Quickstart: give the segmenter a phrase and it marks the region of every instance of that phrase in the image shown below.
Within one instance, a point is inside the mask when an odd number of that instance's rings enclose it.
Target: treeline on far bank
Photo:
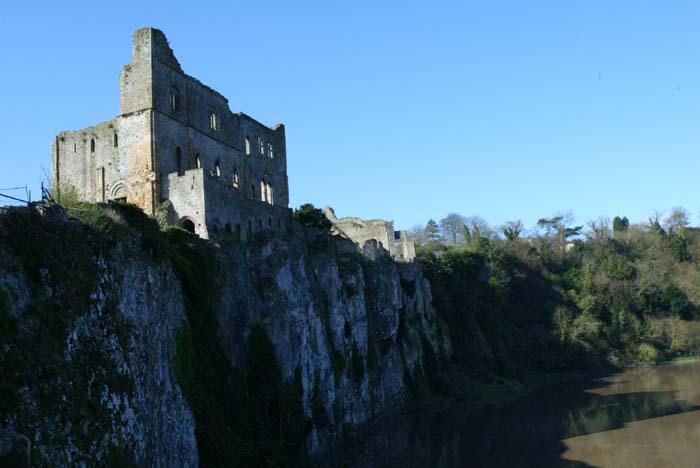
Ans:
[[[521,222],[509,222],[495,229],[477,217],[468,218],[452,213],[438,223],[431,219],[426,226],[414,227],[409,234],[416,241],[418,259],[432,286],[434,307],[448,326],[454,350],[454,364],[473,373],[493,373],[519,380],[531,372],[565,371],[590,366],[654,362],[679,356],[700,354],[700,228],[690,227],[688,212],[675,207],[668,216],[655,215],[647,223],[631,224],[625,217],[600,218],[579,226],[574,225],[571,212],[540,219],[535,228],[526,233]]]

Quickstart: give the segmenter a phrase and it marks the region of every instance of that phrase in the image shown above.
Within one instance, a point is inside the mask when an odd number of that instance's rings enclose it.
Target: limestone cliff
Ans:
[[[145,227],[134,227],[128,216],[113,209],[94,209],[76,222],[59,213],[39,215],[24,208],[0,213],[0,366],[4,378],[0,385],[0,425],[27,436],[31,440],[33,462],[61,466],[132,463],[142,466],[193,466],[212,461],[211,452],[225,449],[209,440],[218,430],[210,422],[218,401],[236,400],[221,389],[231,388],[238,368],[251,371],[248,337],[252,328],[261,324],[270,340],[282,380],[299,387],[298,398],[304,421],[304,445],[311,454],[320,454],[353,427],[405,402],[410,382],[422,376],[425,363],[451,353],[441,325],[432,312],[430,287],[415,264],[398,264],[375,250],[371,259],[355,253],[345,241],[302,229],[214,247],[192,238],[175,246],[143,220]],[[212,343],[204,343],[202,331],[211,321]],[[211,268],[208,275],[192,266],[203,260]],[[267,390],[251,388],[243,376],[244,395]],[[202,388],[218,384],[213,400]],[[215,363],[219,351],[226,362],[223,367]],[[228,431],[233,424],[226,420],[221,425]],[[220,413],[243,411],[234,406]]]

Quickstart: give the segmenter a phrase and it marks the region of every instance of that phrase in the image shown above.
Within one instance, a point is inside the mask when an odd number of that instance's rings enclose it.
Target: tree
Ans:
[[[420,225],[415,225],[407,230],[407,234],[409,239],[413,241],[416,247],[422,246],[425,242],[425,238],[424,227]]]
[[[471,216],[466,218],[462,228],[465,244],[471,249],[477,251],[483,250],[488,247],[490,241],[495,235],[494,231],[489,227],[485,220],[478,216]]]
[[[478,239],[479,237],[492,238],[495,233],[484,219],[478,216],[471,216],[464,219],[464,224],[473,239]]]
[[[614,236],[616,232],[626,232],[629,226],[629,221],[627,217],[619,218],[621,217],[617,216],[613,219],[613,234]]]
[[[294,217],[303,227],[325,230],[331,229],[332,225],[331,221],[326,217],[322,210],[315,208],[313,204],[303,204],[299,209],[294,212]]]
[[[664,213],[656,210],[649,220],[649,225],[648,229],[651,234],[659,238],[666,238],[666,232],[661,225],[661,219]]]
[[[508,242],[513,242],[519,238],[523,230],[523,226],[522,221],[518,220],[516,221],[506,221],[505,225],[501,229],[505,237]]]
[[[440,241],[440,234],[438,225],[433,219],[429,219],[424,230],[424,237],[427,243],[436,243]]]
[[[580,234],[583,226],[571,226],[574,220],[573,212],[569,211],[565,213],[557,213],[553,218],[542,218],[537,222],[538,226],[544,230],[547,237],[555,237],[561,251],[562,255],[566,252],[566,246],[567,240]]]
[[[670,215],[665,219],[666,230],[670,233],[676,233],[682,236],[684,235],[685,228],[689,225],[690,213],[684,208],[679,206],[673,208]]]
[[[603,241],[607,240],[610,236],[610,219],[606,217],[600,217],[595,219],[588,221],[589,232],[587,234],[588,238],[597,241]],[[620,218],[616,217],[613,222],[613,227]]]
[[[457,245],[457,236],[462,233],[466,218],[458,213],[450,213],[440,221],[440,230],[442,233],[444,238],[453,246]]]

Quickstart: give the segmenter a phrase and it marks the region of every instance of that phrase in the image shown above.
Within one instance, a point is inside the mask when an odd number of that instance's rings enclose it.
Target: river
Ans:
[[[630,370],[587,382],[553,386],[534,392],[507,404],[486,406],[476,409],[471,405],[455,405],[445,409],[416,411],[389,419],[366,430],[365,436],[344,453],[340,466],[373,467],[522,467],[621,468],[700,467],[700,361]]]

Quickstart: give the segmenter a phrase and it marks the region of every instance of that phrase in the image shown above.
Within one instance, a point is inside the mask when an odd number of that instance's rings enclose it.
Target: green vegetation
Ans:
[[[297,221],[304,227],[318,229],[325,231],[330,230],[332,226],[332,224],[320,209],[315,208],[313,204],[305,204],[295,211],[293,217]]]
[[[523,239],[524,229],[519,221],[505,223],[499,232],[476,217],[468,218],[452,213],[440,222],[440,232],[435,232],[436,223],[431,220],[425,228],[413,228],[413,238],[419,243],[418,258],[432,286],[433,302],[440,317],[447,323],[454,352],[453,366],[490,381],[496,375],[523,381],[530,372],[558,372],[611,363],[657,362],[679,356],[700,355],[700,229],[689,227],[687,211],[677,208],[667,217],[655,216],[647,224],[633,225],[624,217],[616,217],[612,224],[606,218],[590,221],[587,229],[573,224],[573,215],[566,213],[540,219],[535,234]],[[434,386],[444,386],[436,376]]]

